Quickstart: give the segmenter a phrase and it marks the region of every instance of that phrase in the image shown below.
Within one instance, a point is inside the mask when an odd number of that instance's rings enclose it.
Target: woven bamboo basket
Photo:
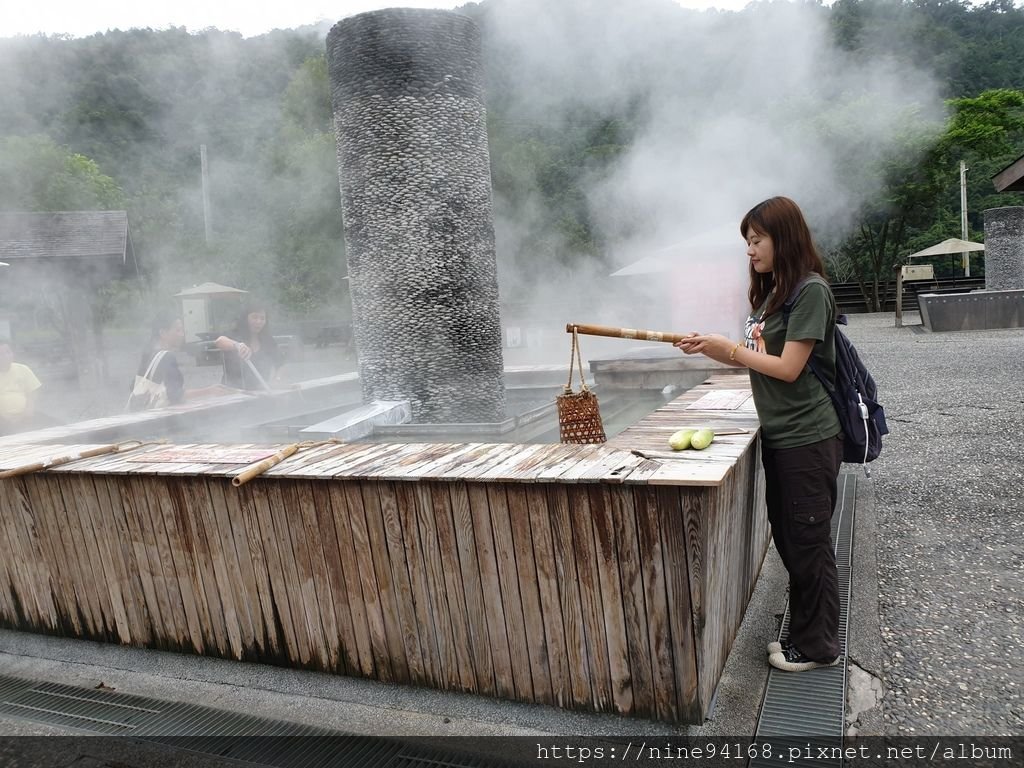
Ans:
[[[591,444],[607,442],[597,396],[587,387],[584,376],[577,334],[574,328],[572,335],[572,345],[570,355],[569,378],[563,393],[556,397],[561,442],[575,444]],[[578,365],[580,375],[580,392],[574,392],[573,387],[574,367]]]

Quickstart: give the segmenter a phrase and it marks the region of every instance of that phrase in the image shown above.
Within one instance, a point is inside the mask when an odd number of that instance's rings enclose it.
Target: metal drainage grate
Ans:
[[[190,752],[275,768],[428,768],[509,768],[513,763],[484,755],[462,753],[401,739],[359,735],[190,704],[153,699],[101,689],[89,689],[0,675],[0,714],[92,734],[129,737]]]
[[[851,589],[852,540],[857,480],[856,472],[844,472],[839,475],[839,492],[832,520],[831,534],[836,555],[840,601],[839,634],[841,661],[838,665],[794,674],[770,668],[767,684],[755,736],[755,741],[770,743],[776,747],[774,757],[752,759],[748,764],[749,768],[770,768],[776,766],[794,766],[789,749],[808,750],[814,755],[813,765],[842,767],[841,757],[831,761],[817,757],[819,746],[832,754],[832,748],[842,747],[845,724],[846,658],[849,608]],[[787,607],[780,633],[780,639],[788,636],[789,611]]]

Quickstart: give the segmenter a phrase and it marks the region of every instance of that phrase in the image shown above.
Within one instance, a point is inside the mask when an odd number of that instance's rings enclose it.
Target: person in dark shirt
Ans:
[[[214,344],[223,352],[224,364],[223,385],[238,389],[255,390],[269,389],[277,379],[278,371],[283,361],[283,357],[273,336],[269,325],[265,306],[258,303],[251,303],[243,310],[231,335],[224,335],[217,338]]]
[[[180,404],[187,399],[223,393],[223,388],[216,386],[193,389],[186,389],[183,375],[179,367],[175,352],[183,347],[185,336],[183,321],[177,314],[164,312],[158,315],[153,323],[151,339],[142,353],[136,375],[144,378],[148,372],[148,378],[153,382],[164,386],[166,393],[166,405]],[[129,410],[142,410],[159,406],[147,402],[142,398],[133,396],[129,401]]]

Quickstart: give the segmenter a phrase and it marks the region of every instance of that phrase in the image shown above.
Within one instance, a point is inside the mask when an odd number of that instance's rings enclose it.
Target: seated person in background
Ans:
[[[179,367],[175,352],[184,346],[185,333],[182,319],[175,313],[166,312],[158,315],[153,324],[151,340],[141,355],[137,376],[142,377],[149,373],[148,377],[152,382],[163,385],[166,391],[166,404],[173,405],[189,399],[217,394],[224,394],[225,390],[218,385],[195,389],[186,389],[183,375]],[[159,406],[145,403],[140,398],[133,396],[129,401],[129,410],[136,411]]]
[[[10,340],[0,337],[0,435],[9,434],[34,428],[33,423],[36,395],[42,384],[28,366],[14,362],[14,355]]]
[[[255,390],[268,389],[276,380],[283,358],[270,330],[265,307],[258,303],[251,303],[241,314],[231,336],[219,336],[214,343],[224,354],[224,385],[238,389]]]

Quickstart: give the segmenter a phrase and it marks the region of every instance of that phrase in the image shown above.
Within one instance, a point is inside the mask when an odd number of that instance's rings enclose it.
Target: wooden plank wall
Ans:
[[[758,471],[760,466],[759,450],[750,450],[741,457],[734,470],[737,481],[710,489],[703,503],[695,503],[689,494],[683,497],[690,552],[690,586],[694,604],[694,622],[697,629],[697,663],[700,670],[700,703],[705,712],[709,706],[755,585],[768,547],[770,532],[764,501],[763,472]]]
[[[763,512],[750,517],[753,450],[736,469],[743,486],[689,488],[592,482],[546,483],[261,478],[235,489],[225,476],[41,472],[0,481],[0,623],[11,628],[290,666],[586,710],[630,714],[676,723],[702,721],[764,555]]]
[[[0,625],[19,629],[282,665],[592,711],[625,713],[675,723],[701,723],[709,706],[768,546],[754,412],[693,409],[707,392],[744,390],[746,377],[718,374],[601,446],[462,444],[326,444],[308,448],[238,489],[229,482],[243,467],[213,455],[224,446],[174,446],[180,457],[170,461],[165,445],[91,458],[0,482]],[[707,450],[652,458],[635,452],[664,451],[667,435],[686,424],[746,429],[740,435],[722,436]],[[97,446],[12,445],[0,451],[0,468],[7,470]]]

